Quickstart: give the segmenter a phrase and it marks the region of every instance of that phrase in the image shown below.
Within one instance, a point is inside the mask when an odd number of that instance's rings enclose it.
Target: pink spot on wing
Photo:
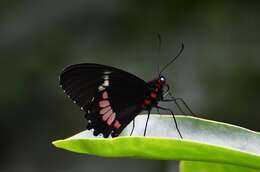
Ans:
[[[114,127],[118,129],[119,127],[120,129],[121,125],[119,121],[117,120],[115,120]]]
[[[105,99],[109,98],[108,97],[108,92],[106,91],[105,90],[102,94],[102,98]]]
[[[104,120],[102,121],[107,121],[110,116],[112,115],[113,111],[112,109],[110,110],[104,114],[102,118]]]
[[[99,113],[101,114],[99,115],[102,115],[109,111],[111,108],[111,106],[107,106],[107,107],[101,109]]]
[[[102,107],[106,107],[110,105],[109,101],[107,100],[103,100],[99,102],[99,106]]]
[[[108,120],[107,119],[107,124],[110,125],[112,124],[115,119],[116,116],[114,111],[110,116]]]

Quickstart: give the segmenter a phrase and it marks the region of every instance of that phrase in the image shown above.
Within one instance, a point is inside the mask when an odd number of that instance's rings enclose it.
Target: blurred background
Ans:
[[[56,149],[51,145],[51,141],[68,137],[85,129],[85,121],[83,112],[66,97],[58,85],[58,76],[64,67],[71,64],[86,62],[106,64],[126,70],[146,80],[152,79],[156,76],[157,64],[161,66],[170,60],[180,49],[181,42],[185,42],[185,50],[181,56],[165,73],[172,90],[175,96],[184,98],[194,112],[205,118],[231,123],[251,129],[260,131],[260,117],[259,112],[260,94],[259,90],[260,86],[260,1],[231,1],[177,0],[160,1],[114,0],[76,0],[72,1],[50,0],[41,1],[37,0],[10,1],[2,0],[0,4],[0,49],[1,69],[0,76],[1,80],[0,99],[1,114],[0,127],[0,171],[9,172],[22,171],[31,172],[60,172],[105,171],[109,170],[114,171],[134,172],[178,171],[178,163],[173,161],[159,161],[124,159],[118,158],[110,159],[76,154]],[[161,53],[158,55],[158,41],[155,32],[160,32],[163,38]],[[173,103],[166,105],[174,109]]]

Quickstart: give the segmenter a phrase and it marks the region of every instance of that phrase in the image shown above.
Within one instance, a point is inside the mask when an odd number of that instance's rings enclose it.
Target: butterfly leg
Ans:
[[[195,116],[195,115],[191,109],[182,98],[175,98],[176,103],[179,99],[182,103],[191,114]]]
[[[147,118],[145,126],[144,133],[143,135],[145,136],[146,134],[148,123],[150,115],[151,110],[149,109],[148,111]]]
[[[191,109],[187,104],[182,98],[176,98],[169,92],[170,99],[165,99],[161,101],[166,102],[170,102],[172,101],[176,104],[177,108],[182,112],[180,113],[186,114],[179,104],[178,100],[179,101],[185,106],[185,107],[189,112],[191,114],[195,116],[195,115]]]
[[[159,108],[155,108],[157,109],[157,112],[160,116],[160,113]]]
[[[177,121],[174,114],[170,109],[158,106],[157,107],[157,108],[168,111],[170,112],[174,120],[175,125],[178,133],[181,139],[183,139],[183,138],[180,131],[178,127]]]
[[[163,96],[164,97],[166,97],[168,95],[172,98],[170,99],[163,99],[162,101],[166,102],[173,101],[174,101],[174,102],[181,113],[186,115],[186,114],[179,104],[173,97],[170,91],[170,88],[168,84],[166,84],[166,91]]]
[[[177,99],[165,99],[161,101],[164,102],[172,102],[173,101],[179,110],[182,114],[187,115],[184,111],[176,100]]]
[[[182,98],[175,98],[171,93],[171,91],[169,94],[173,100],[174,98],[176,103],[179,99],[186,108],[192,115],[195,115],[191,109],[187,104]]]
[[[132,129],[130,135],[131,136],[132,136],[135,126],[135,119],[133,119],[132,125],[133,123]]]

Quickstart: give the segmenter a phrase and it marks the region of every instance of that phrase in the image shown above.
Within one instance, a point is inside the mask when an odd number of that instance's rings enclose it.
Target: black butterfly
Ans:
[[[173,116],[176,127],[181,138],[182,138],[181,134],[178,128],[176,120],[172,111],[169,109],[158,106],[158,101],[174,101],[180,110],[181,108],[177,101],[181,100],[190,112],[190,109],[181,98],[175,98],[170,94],[168,85],[165,78],[161,74],[166,68],[169,65],[180,55],[184,47],[182,43],[182,48],[176,57],[171,60],[160,72],[158,78],[148,82],[146,82],[134,75],[122,70],[109,66],[98,64],[87,63],[72,65],[64,69],[60,76],[60,85],[64,90],[64,91],[74,102],[80,106],[82,110],[86,112],[87,125],[87,129],[94,129],[94,135],[96,136],[102,133],[105,138],[110,136],[115,137],[119,135],[122,131],[141,111],[146,110],[148,111],[148,116],[145,128],[144,135],[145,135],[147,125],[151,109],[154,107],[164,110],[168,110]],[[170,100],[165,98],[166,95],[170,96]]]

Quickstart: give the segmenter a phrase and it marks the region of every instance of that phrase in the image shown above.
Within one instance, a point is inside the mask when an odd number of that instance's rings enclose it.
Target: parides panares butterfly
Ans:
[[[176,120],[172,111],[169,109],[158,106],[158,101],[174,101],[179,109],[182,111],[177,101],[181,101],[192,114],[191,110],[181,98],[176,98],[171,95],[169,91],[169,87],[164,76],[160,75],[181,53],[184,47],[182,43],[182,48],[176,57],[172,59],[169,63],[165,65],[163,69],[159,72],[159,76],[155,79],[147,82],[134,75],[120,69],[104,65],[88,63],[77,64],[69,66],[63,70],[60,76],[60,85],[64,91],[76,104],[80,106],[82,110],[86,112],[87,125],[87,129],[94,129],[93,133],[95,136],[102,133],[105,138],[110,136],[114,137],[118,136],[127,125],[139,114],[144,110],[148,110],[148,116],[145,128],[144,135],[145,135],[147,124],[149,118],[150,112],[153,107],[160,109],[167,110],[172,114],[178,132],[181,138],[182,138],[181,134],[178,128]],[[167,94],[170,98],[166,99]]]

